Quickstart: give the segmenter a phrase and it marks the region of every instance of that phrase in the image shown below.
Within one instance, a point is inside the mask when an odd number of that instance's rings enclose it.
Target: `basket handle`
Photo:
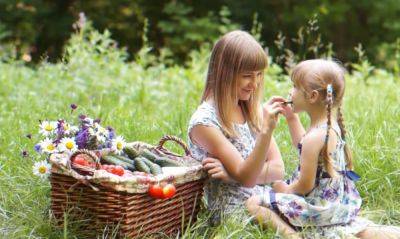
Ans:
[[[94,160],[95,164],[95,169],[97,170],[101,168],[100,160],[101,152],[93,152],[89,150],[83,149],[81,149],[76,151],[68,158],[71,159],[67,161],[67,165],[68,169],[73,170],[74,170],[72,166],[72,161],[74,157],[80,154],[86,154],[92,158]],[[84,169],[87,167],[85,166],[80,167]]]
[[[187,156],[191,156],[190,150],[189,149],[186,143],[183,142],[183,140],[175,136],[169,135],[164,135],[160,140],[157,146],[156,145],[156,149],[162,149],[164,144],[168,141],[172,141],[177,143],[178,144],[184,149],[186,157]]]

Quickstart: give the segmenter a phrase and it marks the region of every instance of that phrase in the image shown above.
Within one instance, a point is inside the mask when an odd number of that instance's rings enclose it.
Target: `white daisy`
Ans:
[[[42,121],[40,125],[40,129],[39,131],[42,135],[47,136],[51,135],[51,134],[55,133],[55,132],[57,128],[57,122],[55,121]]]
[[[77,146],[75,141],[74,138],[70,138],[66,137],[62,139],[59,145],[58,146],[59,151],[64,152],[72,153],[76,151],[77,150]]]
[[[109,134],[108,130],[101,126],[96,121],[91,129],[90,127],[88,131],[90,135],[95,136],[98,142],[103,143],[105,142]]]
[[[74,126],[72,126],[68,123],[64,122],[66,123],[63,124],[64,132],[65,135],[69,135],[75,133],[79,130],[78,127]]]
[[[99,124],[97,127],[97,131],[95,135],[96,135],[98,141],[102,143],[104,143],[108,137],[109,133],[108,130],[103,127],[102,128]]]
[[[126,143],[123,137],[121,136],[120,136],[116,137],[116,138],[112,140],[112,145],[111,149],[117,153],[117,154],[121,154],[123,149],[126,145]]]
[[[80,129],[76,126],[71,126],[70,129],[71,134],[74,134],[78,132],[79,130]]]
[[[43,152],[49,153],[53,153],[57,152],[57,148],[56,144],[54,144],[52,140],[48,138],[45,139],[40,142],[40,148],[41,148]]]
[[[44,161],[36,162],[33,166],[33,174],[42,178],[47,178],[49,175],[51,170],[51,166],[46,160],[42,160]]]
[[[96,134],[95,130],[93,128],[89,128],[88,131],[89,135],[91,135],[92,136]]]
[[[99,141],[100,143],[104,143],[106,141],[106,137],[103,133],[99,132],[96,132],[95,137],[96,135],[97,141]]]
[[[89,126],[93,126],[93,124],[94,120],[92,118],[86,117],[82,120],[85,125]]]

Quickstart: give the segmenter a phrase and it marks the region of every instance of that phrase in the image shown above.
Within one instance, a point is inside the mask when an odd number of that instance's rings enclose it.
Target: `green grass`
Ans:
[[[17,61],[0,63],[0,144],[0,237],[5,238],[83,238],[74,228],[74,222],[68,222],[68,227],[57,229],[52,225],[49,211],[50,199],[50,186],[48,181],[42,181],[32,174],[32,164],[38,157],[33,150],[33,146],[38,140],[38,120],[64,118],[68,120],[75,120],[79,113],[101,118],[104,125],[111,125],[129,141],[140,140],[155,144],[165,134],[175,135],[186,140],[187,124],[191,115],[198,105],[205,79],[209,49],[191,53],[193,59],[184,67],[176,66],[166,67],[161,60],[148,56],[144,50],[134,62],[125,62],[125,52],[112,46],[112,42],[108,37],[93,31],[73,36],[66,52],[65,61],[55,64],[44,63],[32,69]],[[357,185],[363,197],[363,214],[377,222],[396,225],[400,225],[400,129],[398,125],[400,121],[400,79],[383,70],[378,70],[369,78],[368,85],[362,81],[362,76],[355,74],[347,76],[347,90],[344,107],[346,124],[349,132],[348,140],[353,150],[357,170],[363,178]],[[215,228],[207,228],[206,223],[206,212],[202,212],[197,223],[184,234],[184,238],[269,238],[275,234],[271,229],[265,231],[256,225],[234,218]],[[288,130],[282,119],[275,133],[280,148],[289,174],[297,163],[295,150],[291,148]],[[287,78],[269,71],[266,76],[265,97],[277,94],[287,95],[290,85]],[[78,103],[78,110],[72,114],[68,106],[72,103]],[[20,153],[27,148],[31,157],[23,158]],[[29,133],[34,134],[31,140],[24,136]],[[174,145],[168,145],[173,149],[179,151]],[[155,63],[148,67],[143,67],[149,63]],[[275,73],[278,66],[274,66]]]

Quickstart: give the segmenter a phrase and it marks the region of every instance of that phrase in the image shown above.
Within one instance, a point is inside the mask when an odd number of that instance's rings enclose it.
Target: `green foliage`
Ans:
[[[395,42],[391,43],[383,43],[379,46],[378,51],[378,55],[377,53],[376,59],[384,65],[386,69],[389,69],[393,71],[395,75],[399,75],[400,73],[400,38],[397,38]]]
[[[333,54],[332,48],[332,44],[330,43],[326,45],[322,44],[321,35],[319,31],[318,18],[316,14],[308,20],[306,27],[300,27],[297,32],[297,36],[286,41],[286,37],[280,32],[277,36],[277,38],[274,42],[278,51],[277,50],[275,61],[280,65],[284,66],[286,72],[290,72],[291,69],[300,61],[312,58],[332,58]]]
[[[120,45],[127,48],[129,59],[135,59],[137,52],[147,46],[151,46],[151,51],[169,60],[168,64],[184,62],[191,50],[198,50],[203,43],[211,44],[216,37],[234,27],[250,31],[269,48],[269,52],[276,60],[280,55],[291,59],[291,53],[299,53],[301,60],[307,52],[321,54],[319,46],[312,49],[297,47],[301,45],[290,39],[302,40],[298,35],[307,35],[306,29],[300,27],[305,25],[313,15],[318,14],[319,35],[312,36],[314,46],[323,45],[330,46],[331,51],[324,48],[323,52],[331,54],[334,46],[335,56],[345,62],[357,60],[357,56],[353,49],[358,43],[362,43],[372,64],[394,70],[399,65],[393,53],[396,48],[396,41],[400,35],[400,25],[398,18],[400,7],[397,0],[370,1],[339,0],[319,1],[307,0],[300,3],[294,0],[282,1],[250,1],[244,2],[232,0],[180,1],[173,0],[151,1],[137,1],[121,0],[117,1],[101,0],[92,1],[78,0],[74,1],[2,0],[0,6],[0,33],[7,32],[6,36],[0,37],[0,46],[13,44],[7,51],[16,59],[26,54],[32,55],[33,62],[37,62],[46,57],[52,62],[57,61],[62,55],[65,44],[73,30],[72,25],[80,12],[84,12],[94,22],[96,29],[109,30]],[[281,52],[273,43],[279,33],[287,39],[286,46],[294,52]],[[147,43],[143,39],[142,35],[147,35]],[[278,61],[282,67],[285,63]],[[303,39],[308,47],[307,39]],[[254,22],[260,23],[257,27]]]
[[[0,143],[2,147],[0,153],[0,234],[1,238],[21,238],[30,237],[41,238],[85,238],[76,227],[85,222],[73,220],[66,214],[64,228],[56,228],[49,213],[50,199],[50,185],[48,181],[42,181],[32,175],[32,166],[36,156],[33,147],[37,141],[38,119],[72,119],[82,113],[101,118],[103,125],[112,125],[119,135],[123,135],[129,141],[141,140],[155,145],[164,134],[171,134],[187,140],[187,125],[191,115],[198,105],[204,84],[210,48],[204,44],[200,49],[189,53],[190,58],[185,67],[173,65],[168,67],[161,62],[149,63],[154,57],[147,51],[134,61],[127,61],[127,54],[125,50],[117,48],[108,31],[101,33],[95,30],[81,17],[80,24],[76,25],[76,32],[68,42],[63,61],[55,64],[44,61],[35,68],[28,67],[19,61],[0,61],[0,109],[2,113],[0,119]],[[364,84],[363,75],[353,74],[347,76],[347,89],[344,108],[349,143],[354,153],[357,172],[361,174],[362,178],[358,185],[363,198],[363,214],[380,223],[399,224],[400,212],[399,150],[400,137],[399,119],[399,76],[384,70],[377,68],[369,73],[368,84]],[[207,227],[207,212],[203,210],[197,222],[185,232],[182,238],[226,238],[230,236],[234,238],[269,238],[277,234],[270,229],[264,230],[249,221],[239,219],[239,215],[214,228]],[[265,98],[278,94],[286,96],[291,84],[281,67],[272,62],[270,68],[266,73]],[[296,159],[296,150],[291,147],[288,129],[284,122],[280,123],[274,134],[284,158],[288,176],[298,163]],[[78,108],[72,115],[69,107],[70,103],[78,103]],[[21,157],[22,150],[28,150],[29,157]],[[178,147],[172,146],[172,150],[183,153]],[[24,136],[29,133],[33,134],[32,140]],[[113,237],[105,232],[102,238]]]
[[[359,44],[356,48],[355,46],[355,51],[357,52],[359,60],[358,59],[358,63],[354,63],[350,65],[354,68],[354,74],[356,75],[364,81],[364,83],[368,84],[368,80],[372,74],[372,73],[375,68],[375,67],[371,65],[371,64],[368,60],[365,55],[365,51],[363,49],[361,44]]]
[[[223,34],[231,30],[238,28],[238,25],[234,24],[229,20],[230,12],[227,7],[222,7],[217,16],[211,10],[205,17],[198,17],[194,16],[194,8],[176,1],[172,1],[164,6],[163,13],[167,15],[168,19],[159,21],[157,26],[163,34],[164,38],[164,45],[171,49],[172,53],[182,58],[195,47],[198,48],[203,42],[213,42]]]

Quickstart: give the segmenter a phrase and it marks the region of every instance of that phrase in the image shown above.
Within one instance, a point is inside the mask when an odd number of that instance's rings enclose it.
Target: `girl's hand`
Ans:
[[[272,185],[272,189],[277,193],[287,193],[288,186],[284,181],[280,180],[273,182]]]
[[[288,122],[289,121],[293,119],[295,119],[296,115],[293,111],[293,110],[292,106],[291,106],[287,104],[282,104],[282,113]]]
[[[282,97],[273,97],[266,103],[264,103],[263,108],[263,129],[274,129],[276,126],[278,119],[278,114],[283,112],[283,105],[282,103],[286,100]]]
[[[218,159],[214,158],[206,157],[202,162],[204,169],[208,171],[209,176],[213,178],[222,180],[222,181],[230,183],[230,182],[234,182],[234,181],[229,175],[222,164]]]

